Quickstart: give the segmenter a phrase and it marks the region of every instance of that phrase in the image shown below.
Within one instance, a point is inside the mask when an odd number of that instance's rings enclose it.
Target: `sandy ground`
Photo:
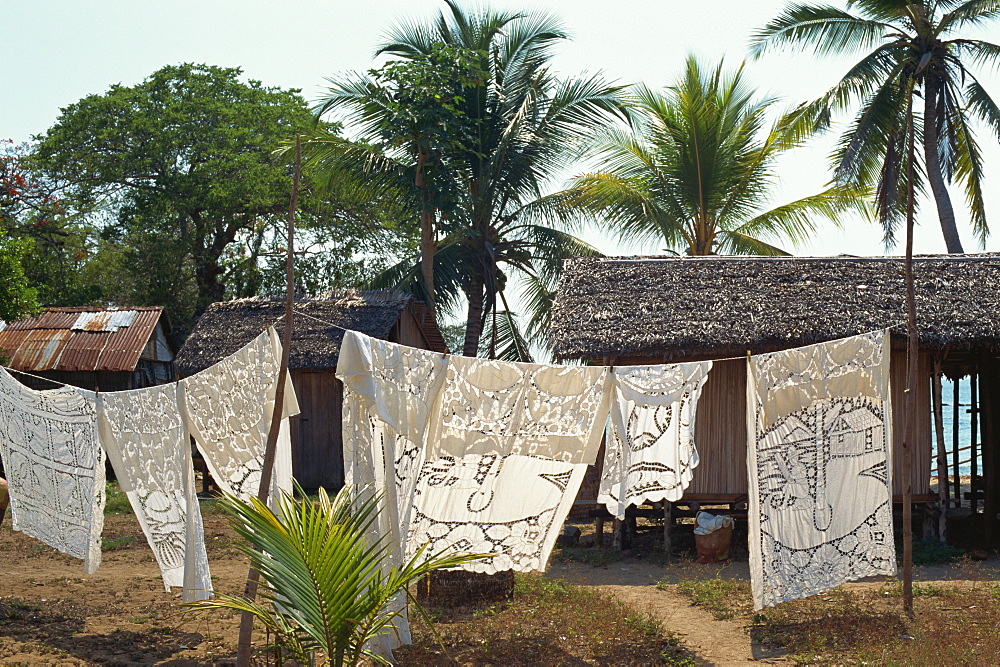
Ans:
[[[0,561],[2,568],[0,595],[0,664],[217,665],[232,664],[238,630],[238,617],[216,614],[188,619],[181,613],[179,591],[165,592],[155,563],[133,516],[107,516],[104,537],[118,548],[105,550],[102,567],[93,575],[84,575],[81,563],[10,529],[9,515],[0,526]],[[635,609],[653,614],[670,630],[679,634],[705,664],[737,665],[755,662],[781,664],[785,660],[753,644],[739,619],[716,621],[710,613],[693,606],[670,585],[683,580],[717,577],[746,580],[750,577],[746,561],[722,565],[701,565],[688,561],[664,567],[632,559],[597,567],[577,562],[552,562],[548,575],[609,591]],[[213,578],[217,590],[239,593],[246,576],[246,562],[235,546],[235,537],[222,516],[205,515],[205,525]],[[923,581],[954,581],[1000,578],[1000,561],[995,559],[970,567],[917,567],[916,578]],[[258,631],[254,643],[260,645],[266,638]],[[873,586],[879,584],[861,582],[849,586]],[[667,582],[666,590],[658,590],[656,583]]]
[[[749,567],[747,561],[708,565],[687,561],[664,566],[632,561],[624,561],[600,567],[574,562],[554,563],[547,573],[580,585],[594,586],[616,596],[636,610],[648,613],[662,621],[664,627],[682,636],[686,646],[708,665],[794,664],[782,657],[781,652],[753,642],[740,619],[716,620],[710,612],[691,605],[688,599],[676,591],[676,582],[720,578],[731,580],[749,581]],[[921,566],[914,569],[914,581],[944,583],[961,586],[965,582],[987,579],[1000,580],[1000,559],[990,561],[952,566]],[[879,577],[846,584],[844,588],[855,589],[880,587],[885,578]],[[662,582],[667,585],[662,589],[656,585]]]

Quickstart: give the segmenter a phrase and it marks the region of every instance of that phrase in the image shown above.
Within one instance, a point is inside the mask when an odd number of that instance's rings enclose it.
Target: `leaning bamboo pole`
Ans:
[[[914,134],[912,109],[913,93],[911,88],[907,113],[907,182],[905,283],[907,315],[907,386],[904,406],[904,436],[902,445],[903,503],[902,513],[903,527],[903,593],[905,614],[913,618],[913,593],[912,586],[913,570],[912,547],[912,445],[916,430],[916,395],[918,342],[913,271],[914,195]]]
[[[284,391],[287,379],[293,322],[292,317],[294,297],[294,221],[299,192],[301,171],[301,137],[297,135],[292,193],[287,220],[286,283],[284,326],[282,341],[282,351],[274,399],[274,406],[265,451],[257,497],[262,502],[266,502],[271,482],[277,442],[284,409]],[[240,630],[237,649],[237,667],[247,667],[250,663],[253,622],[253,614],[244,610],[241,616]],[[248,574],[244,597],[251,602],[256,598],[260,573],[251,567]]]

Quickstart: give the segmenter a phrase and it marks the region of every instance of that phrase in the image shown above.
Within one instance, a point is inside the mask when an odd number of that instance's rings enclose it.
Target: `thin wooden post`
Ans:
[[[908,150],[907,179],[906,249],[904,268],[907,315],[907,383],[904,414],[905,420],[902,448],[903,500],[903,592],[904,611],[909,617],[913,617],[912,562],[912,444],[916,429],[916,401],[918,341],[913,268],[914,196],[914,136],[912,107],[913,89],[909,93],[907,117]]]
[[[287,377],[293,321],[292,316],[294,297],[294,221],[300,185],[301,163],[301,137],[297,135],[293,187],[287,222],[286,275],[286,289],[284,326],[281,356],[273,409],[257,495],[262,502],[266,502],[271,482],[276,448],[284,406],[284,391]],[[237,667],[248,667],[250,661],[253,624],[253,615],[249,612],[242,612],[240,630],[237,648]],[[243,597],[250,601],[255,600],[260,574],[257,570],[250,567]]]
[[[969,410],[970,416],[970,490],[971,506],[973,513],[978,512],[979,503],[977,495],[978,461],[979,421],[978,417],[979,411],[978,369],[970,375],[970,406]]]
[[[961,507],[962,503],[960,469],[960,431],[959,427],[960,415],[960,380],[956,378],[953,382],[953,408],[952,431],[953,453],[952,451],[953,481],[954,495],[956,507]]]
[[[1000,386],[998,386],[997,377],[1000,367],[995,354],[988,352],[985,355],[985,365],[981,387],[982,393],[980,403],[982,407],[982,438],[984,497],[984,525],[985,543],[988,548],[996,548],[1000,537],[1000,524],[998,514],[1000,510],[1000,490],[996,484],[1000,475],[1000,462],[997,455],[998,433],[998,421],[1000,406]]]
[[[937,464],[938,486],[938,539],[942,542],[946,542],[949,487],[947,476],[947,457],[943,419],[942,386],[941,376],[942,372],[942,364],[940,352],[934,356],[932,386],[933,410],[937,443]]]
[[[604,525],[605,521],[604,517],[599,516],[595,518],[595,527],[596,539],[595,543],[597,547],[603,548],[604,544]]]
[[[672,534],[671,536],[673,522],[672,513],[672,502],[665,499],[663,508],[664,518],[664,526],[663,530],[664,540],[664,548],[666,555],[667,563],[670,563],[672,548]]]

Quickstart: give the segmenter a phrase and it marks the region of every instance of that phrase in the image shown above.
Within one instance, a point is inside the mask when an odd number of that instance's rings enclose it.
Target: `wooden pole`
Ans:
[[[267,499],[272,477],[276,447],[284,408],[284,392],[288,370],[293,320],[292,316],[294,297],[294,221],[300,185],[301,165],[301,137],[297,135],[292,195],[287,220],[286,279],[285,312],[282,351],[270,427],[266,443],[257,498],[264,503]],[[253,614],[244,611],[241,616],[241,620],[237,651],[237,667],[248,667],[251,655],[251,644],[253,625]],[[248,574],[244,595],[247,600],[252,601],[256,598],[260,573],[251,567]]]
[[[941,354],[937,354],[934,359],[933,366],[933,407],[938,455],[937,459],[938,493],[939,498],[938,507],[938,538],[940,542],[946,542],[949,487],[947,476],[947,457],[943,419],[942,388],[941,376],[942,372]]]
[[[906,245],[905,266],[905,283],[907,314],[907,386],[905,396],[904,423],[904,436],[902,445],[903,505],[903,587],[904,611],[909,617],[913,617],[912,565],[912,444],[916,429],[916,397],[918,342],[913,271],[914,193],[914,134],[912,110],[912,89],[909,98],[907,117],[908,153],[907,174]]]
[[[955,503],[956,507],[961,507],[962,503],[961,488],[959,447],[960,447],[960,432],[959,428],[960,412],[960,380],[956,378],[953,382],[953,405],[952,434],[953,452],[952,456],[953,476],[953,484]]]
[[[973,513],[978,512],[979,504],[977,493],[978,461],[979,423],[978,425],[979,404],[978,369],[970,375],[970,406],[969,410],[971,423],[970,434],[970,478],[971,506]]]

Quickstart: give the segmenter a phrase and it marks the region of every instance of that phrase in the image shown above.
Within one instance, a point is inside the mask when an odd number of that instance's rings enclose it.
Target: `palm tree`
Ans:
[[[263,603],[249,601],[243,597],[216,593],[216,598],[184,605],[195,612],[218,610],[248,612],[258,619],[299,664],[356,665],[366,661],[389,665],[385,658],[372,651],[372,640],[395,631],[405,608],[396,602],[403,594],[422,615],[423,611],[407,588],[437,569],[457,567],[484,556],[480,554],[437,555],[427,560],[422,550],[408,561],[390,568],[385,565],[395,547],[384,538],[372,539],[372,529],[382,501],[380,495],[363,492],[355,499],[352,487],[346,486],[331,500],[321,487],[317,500],[296,500],[286,494],[278,501],[276,512],[254,497],[248,502],[229,495],[220,500],[220,506],[229,516],[232,527],[247,542],[240,547],[263,578]]]
[[[466,11],[453,0],[445,0],[448,7],[432,25],[404,24],[392,30],[378,52],[408,61],[423,59],[445,45],[478,56],[479,70],[487,74],[474,85],[466,85],[454,104],[472,133],[463,143],[450,146],[442,158],[458,198],[447,216],[447,233],[438,241],[434,272],[436,298],[453,306],[463,297],[467,304],[464,355],[475,356],[480,350],[481,333],[495,311],[503,310],[507,325],[515,326],[508,307],[502,306],[508,273],[551,290],[562,259],[573,254],[593,254],[597,251],[565,231],[550,228],[535,202],[541,198],[545,183],[570,157],[572,147],[618,111],[618,89],[597,76],[558,79],[549,69],[552,46],[567,37],[559,22],[549,15],[491,10]],[[386,274],[383,285],[412,286],[411,259]],[[500,333],[506,328],[494,325],[491,330]]]
[[[948,253],[963,253],[947,184],[956,179],[964,188],[974,233],[982,245],[989,233],[982,195],[982,157],[969,120],[977,117],[1000,137],[1000,109],[966,65],[1000,62],[1000,45],[958,36],[959,31],[984,24],[1000,15],[1000,4],[993,0],[848,0],[846,10],[824,5],[794,4],[753,36],[751,50],[756,56],[772,48],[789,46],[810,47],[820,56],[872,49],[822,97],[800,108],[800,119],[821,129],[829,126],[832,114],[859,104],[852,126],[845,132],[833,156],[836,181],[878,185],[878,207],[888,243],[905,213],[904,163],[910,90],[923,98],[922,116],[913,124],[923,146],[922,170],[933,194]]]
[[[775,182],[774,163],[784,153],[799,143],[783,121],[766,128],[766,116],[776,99],[768,97],[758,99],[740,69],[724,74],[721,64],[706,72],[693,56],[688,57],[682,79],[661,93],[640,85],[633,89],[629,102],[632,121],[627,128],[610,128],[599,136],[592,146],[600,164],[597,171],[576,178],[569,189],[552,197],[573,209],[604,217],[623,237],[661,241],[668,249],[692,255],[731,254],[780,255],[789,254],[767,240],[805,241],[815,229],[814,215],[836,220],[839,215],[850,210],[867,211],[857,190],[837,186],[764,212],[761,208]]]

